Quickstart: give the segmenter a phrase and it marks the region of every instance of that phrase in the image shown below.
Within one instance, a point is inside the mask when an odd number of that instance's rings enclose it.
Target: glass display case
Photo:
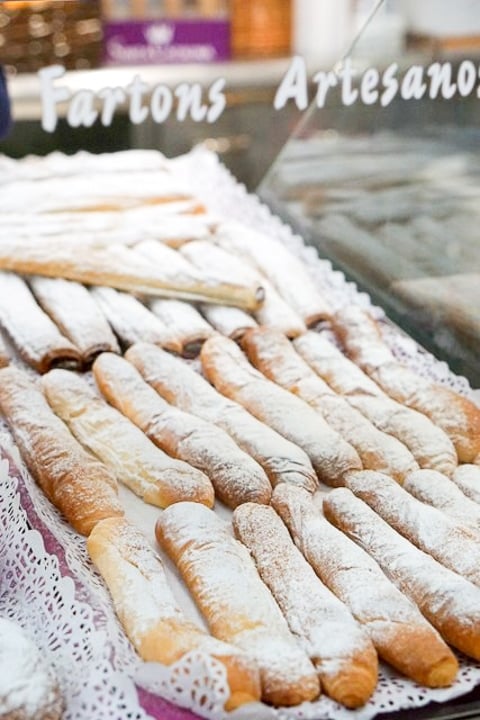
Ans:
[[[370,294],[395,322],[457,372],[466,375],[475,387],[480,387],[480,241],[478,224],[480,211],[480,143],[478,85],[478,58],[460,56],[430,62],[414,58],[368,69],[361,57],[348,60],[353,79],[348,98],[340,80],[346,66],[340,67],[340,75],[331,74],[332,85],[323,108],[314,102],[259,188],[262,198],[338,268]]]

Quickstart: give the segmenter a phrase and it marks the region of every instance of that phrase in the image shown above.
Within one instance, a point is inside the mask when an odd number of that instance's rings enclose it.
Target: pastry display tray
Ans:
[[[60,668],[62,686],[71,688],[68,699],[72,705],[64,720],[150,720],[192,720],[198,716],[219,720],[384,720],[421,720],[476,717],[480,710],[480,666],[462,658],[459,679],[451,689],[426,690],[384,669],[375,696],[363,709],[354,712],[346,710],[324,697],[317,703],[300,708],[273,710],[263,705],[249,706],[229,715],[223,711],[223,696],[208,674],[210,669],[204,658],[192,657],[171,669],[142,663],[130,647],[117,621],[106,590],[87,557],[84,540],[65,524],[26,473],[19,483],[20,492],[12,485],[10,498],[0,496],[0,508],[10,529],[23,522],[23,537],[29,538],[27,526],[45,533],[30,539],[39,558],[37,566],[48,565],[48,577],[22,575],[22,588],[17,585],[15,598],[18,616],[32,625],[40,615],[26,618],[33,592],[38,608],[45,607],[45,590],[59,593],[63,608],[75,606],[74,621],[64,629],[58,618],[44,614],[39,631],[39,644],[47,650],[52,636],[62,647],[66,665]],[[445,363],[439,362],[384,318],[383,310],[372,306],[369,297],[362,294],[312,248],[305,247],[303,241],[231,177],[212,153],[199,150],[175,161],[179,176],[190,181],[195,192],[214,213],[235,219],[277,238],[305,261],[319,287],[335,309],[354,303],[368,309],[383,325],[386,339],[392,350],[404,362],[435,381],[468,395],[471,391],[466,380],[453,374]],[[122,487],[121,494],[128,517],[155,543],[153,530],[158,509],[143,503]],[[165,562],[175,595],[191,615],[201,621],[196,608],[170,564]],[[12,541],[11,547],[5,546],[11,564],[20,567],[32,554],[32,544]],[[73,640],[80,644],[85,679],[76,669],[71,650]],[[189,709],[176,712],[156,695]],[[201,680],[203,696],[195,692],[194,679]],[[47,558],[49,552],[59,556],[58,563]],[[139,694],[143,708],[137,699],[136,688],[142,688]],[[83,612],[85,622],[76,622]]]

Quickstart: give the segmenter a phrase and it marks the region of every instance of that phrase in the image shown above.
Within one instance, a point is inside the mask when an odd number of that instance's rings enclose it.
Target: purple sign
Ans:
[[[147,21],[116,21],[105,23],[104,30],[105,61],[110,64],[126,64],[130,65],[168,63],[208,63],[228,60],[230,56],[230,23],[225,20],[165,20]]]

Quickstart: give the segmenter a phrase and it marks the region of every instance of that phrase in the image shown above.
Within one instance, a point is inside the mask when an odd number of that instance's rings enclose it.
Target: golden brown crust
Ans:
[[[135,250],[119,244],[102,246],[91,243],[80,248],[73,244],[39,240],[34,242],[28,241],[2,242],[0,249],[0,268],[28,275],[38,275],[48,277],[58,277],[90,285],[103,285],[140,294],[194,301],[218,302],[254,311],[261,303],[264,295],[263,288],[257,284],[253,286],[236,285],[209,278],[199,273],[195,277],[181,276],[170,273],[167,266],[154,265]],[[163,250],[175,251],[163,246]]]
[[[361,547],[379,563],[385,573],[418,607],[422,613],[439,632],[447,643],[475,659],[480,659],[480,589],[456,573],[449,570],[425,553],[418,549],[395,531],[367,505],[346,488],[339,488],[328,494],[323,501],[323,509],[328,520]],[[440,664],[440,676],[444,672]]]
[[[160,349],[147,343],[140,343],[130,348],[125,355],[126,359],[135,366],[146,381],[166,400],[179,408],[221,428],[230,435],[240,448],[258,462],[264,469],[273,485],[284,482],[300,485],[313,492],[317,484],[317,479],[309,458],[301,448],[286,439],[246,411],[241,405],[231,401],[216,391],[209,382],[185,363]]]
[[[156,538],[176,565],[215,637],[239,647],[246,656],[260,668],[263,700],[275,705],[290,706],[314,699],[319,693],[319,683],[314,668],[289,631],[286,622],[267,587],[261,581],[248,551],[231,536],[229,526],[205,507],[189,503],[177,503],[162,513],[156,525]]]
[[[349,356],[392,398],[426,415],[450,437],[455,446],[460,462],[471,463],[480,452],[480,409],[470,400],[441,385],[429,382],[414,371],[398,362],[381,336],[378,325],[371,316],[360,308],[352,306],[336,314],[332,322],[335,331],[343,343]]]
[[[205,473],[214,485],[217,497],[231,508],[245,502],[269,503],[271,495],[271,485],[262,468],[246,453],[240,450],[231,437],[217,426],[171,406],[150,387],[134,367],[124,359],[111,354],[104,354],[96,360],[93,370],[99,388],[108,401],[134,423],[159,447],[173,457],[177,457]],[[209,507],[214,503],[205,502]]]
[[[83,378],[63,370],[53,370],[42,378],[42,385],[49,403],[57,415],[63,420],[80,443],[101,460],[120,482],[128,487],[146,502],[162,508],[182,500],[204,503],[210,507],[214,505],[214,492],[208,477],[199,470],[166,454],[147,438],[143,432],[120,412],[109,405],[93,390]]]
[[[88,535],[97,522],[106,518],[123,516],[123,512],[117,496],[117,483],[104,465],[84,450],[71,434],[63,423],[51,410],[42,394],[22,371],[12,366],[0,371],[0,409],[11,429],[24,461],[33,476],[47,496],[79,533]]]
[[[211,655],[224,665],[230,690],[230,696],[225,706],[226,710],[233,710],[249,702],[260,700],[260,680],[257,668],[233,647],[212,638],[201,628],[186,617],[173,596],[161,561],[138,530],[124,519],[112,519],[98,523],[87,541],[88,552],[109,588],[115,609],[125,631],[142,659],[146,661],[171,665],[189,652],[196,650]]]
[[[480,535],[477,530],[472,530],[468,525],[449,516],[437,509],[418,500],[387,476],[371,471],[350,474],[346,481],[346,486],[367,504],[394,529],[408,539],[411,543],[430,555],[444,566],[461,575],[476,585],[480,587]]]
[[[273,594],[292,631],[308,654],[318,672],[322,687],[331,698],[349,708],[356,708],[364,705],[371,696],[377,684],[378,668],[377,654],[367,634],[360,628],[347,608],[318,578],[311,567],[293,543],[287,529],[273,508],[249,503],[241,506],[235,511],[233,522],[236,536],[250,550],[260,575]]]
[[[335,431],[356,450],[365,469],[371,469],[387,473],[401,483],[410,472],[417,470],[418,466],[409,450],[394,437],[380,431],[342,397],[338,395],[318,376],[314,372],[297,352],[285,336],[269,328],[257,328],[246,332],[241,344],[253,364],[268,378],[306,402],[322,416],[331,428]]]
[[[334,431],[318,413],[305,402],[269,380],[251,365],[236,344],[227,338],[217,335],[206,341],[202,349],[201,356],[202,366],[207,377],[221,393],[244,406],[249,412],[303,449],[310,458],[320,480],[331,486],[341,486],[343,476],[350,471],[361,469],[362,465],[357,453],[338,433]]]
[[[408,677],[421,684],[431,687],[449,686],[454,680],[458,669],[457,660],[440,636],[421,614],[416,606],[391,583],[373,559],[327,521],[309,495],[302,490],[283,485],[275,489],[272,503],[288,527],[296,544],[321,579],[350,609],[358,621],[368,632],[381,658]]]

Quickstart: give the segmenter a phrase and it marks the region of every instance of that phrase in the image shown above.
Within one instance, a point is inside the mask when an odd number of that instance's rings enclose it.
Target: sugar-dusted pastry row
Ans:
[[[463,638],[462,629],[471,619],[464,606],[449,615],[447,625],[432,612],[436,602],[419,607],[434,627],[428,625],[397,589],[408,595],[405,585],[389,586],[380,569],[362,559],[358,575],[364,606],[355,603],[350,588],[351,557],[346,565],[349,580],[342,579],[342,567],[322,570],[328,559],[337,560],[342,546],[333,546],[318,564],[295,537],[294,514],[304,512],[320,524],[311,494],[318,485],[312,466],[322,467],[317,453],[328,452],[322,469],[329,484],[345,486],[371,502],[377,513],[426,553],[465,578],[465,588],[478,581],[474,561],[478,548],[476,537],[437,510],[427,510],[388,476],[364,472],[362,462],[344,463],[356,451],[337,434],[338,457],[333,450],[332,429],[322,423],[319,398],[336,396],[305,364],[289,342],[280,334],[261,328],[249,330],[242,342],[249,356],[266,374],[254,369],[234,342],[218,335],[207,340],[200,354],[207,374],[227,398],[181,360],[154,345],[132,345],[125,358],[105,352],[93,364],[98,388],[108,403],[79,376],[64,370],[52,370],[40,380],[41,389],[13,366],[1,371],[0,407],[11,426],[33,475],[74,526],[91,537],[92,556],[107,581],[123,625],[142,657],[171,663],[189,649],[202,648],[225,665],[231,688],[230,708],[259,697],[271,703],[289,705],[315,698],[322,691],[351,708],[367,701],[376,685],[376,652],[400,671],[426,685],[444,686],[455,678],[457,662],[433,627],[452,645],[476,658],[476,637]],[[163,655],[161,640],[178,611],[144,600],[153,623],[146,625],[141,611],[124,600],[125,585],[112,561],[121,543],[135,531],[122,520],[118,500],[111,500],[102,516],[96,517],[98,480],[87,472],[79,479],[77,464],[94,455],[106,478],[122,482],[147,501],[168,509],[161,516],[156,532],[162,546],[178,566],[215,638],[231,646],[221,654],[184,616],[173,637],[171,656]],[[251,553],[256,565],[235,543],[222,561],[223,549],[233,540],[212,510],[214,490],[218,498],[235,508],[234,531]],[[227,618],[260,616],[254,632],[238,630],[233,620],[224,627],[215,608],[221,596]],[[76,482],[74,493],[81,496],[81,511],[94,518],[86,526],[70,505],[65,476]],[[218,554],[204,561],[205,543],[196,536],[206,530],[212,543],[218,532]],[[408,608],[403,625],[418,627],[403,645],[393,631]],[[298,421],[308,429],[319,418],[322,432],[305,441],[299,436]],[[40,452],[56,438],[64,453],[44,461]],[[413,459],[401,480],[407,486],[423,473]],[[133,578],[140,561],[127,554],[125,573]],[[305,557],[296,551],[285,526],[269,505],[274,484],[273,504]],[[283,388],[268,379],[270,361],[278,370]],[[240,553],[234,579],[225,571],[233,555]],[[371,613],[376,601],[387,617],[377,624]],[[24,406],[34,404],[39,427],[32,425]],[[136,541],[146,562],[148,545],[137,533]],[[106,560],[97,560],[97,532],[102,553],[107,543]],[[150,559],[156,573],[163,577],[159,559]],[[171,537],[163,528],[168,517],[173,517]],[[412,652],[417,643],[432,649],[428,653]],[[138,589],[141,597],[155,597],[155,590]],[[249,590],[243,598],[234,590],[245,585]],[[387,589],[396,603],[382,600]],[[183,640],[182,622],[188,627],[188,640]],[[437,533],[428,540],[430,523]],[[223,362],[227,383],[220,379]],[[356,553],[349,544],[346,558]],[[461,495],[459,486],[444,478]],[[211,564],[219,575],[210,577]],[[421,595],[410,597],[418,606]],[[276,407],[289,410],[277,416]],[[198,562],[193,549],[198,541]],[[251,596],[259,600],[252,609]]]

